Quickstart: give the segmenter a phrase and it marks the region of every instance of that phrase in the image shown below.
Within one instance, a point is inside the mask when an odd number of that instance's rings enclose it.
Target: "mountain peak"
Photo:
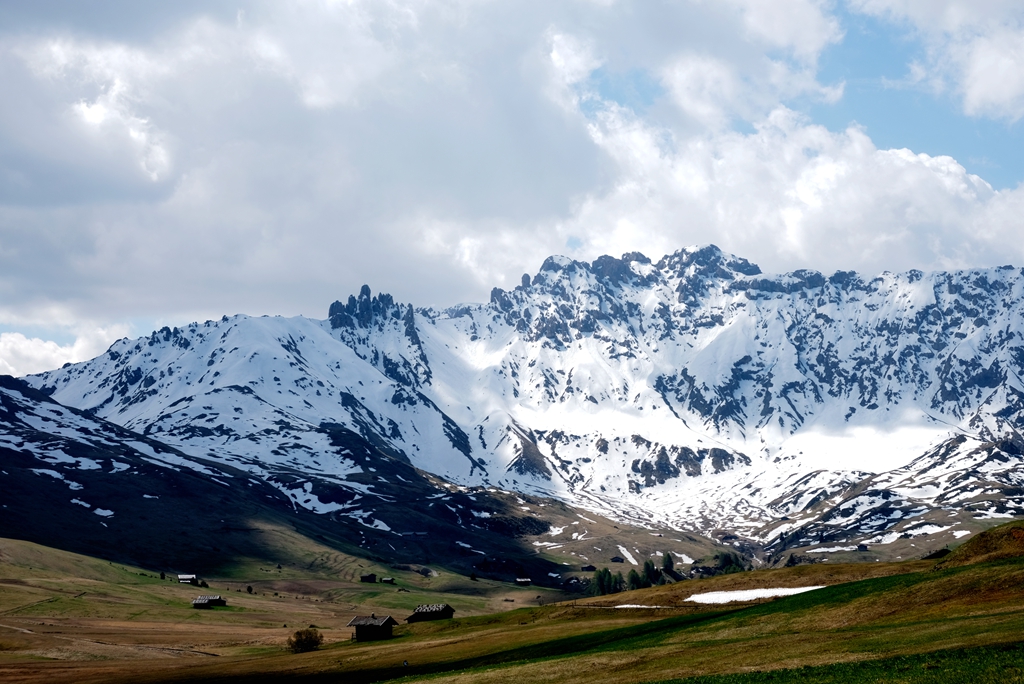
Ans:
[[[765,276],[756,265],[709,244],[680,249],[655,263],[640,253],[598,257],[589,263],[555,255],[513,290],[493,289],[488,303],[418,310],[368,288],[330,306],[328,322],[303,319],[250,319],[171,330],[113,348],[109,354],[29,379],[57,400],[162,439],[184,452],[247,466],[311,510],[337,512],[353,491],[369,497],[380,482],[325,440],[324,424],[340,426],[390,457],[461,485],[493,486],[552,495],[616,515],[660,516],[693,531],[742,528],[749,537],[796,534],[796,526],[778,526],[777,517],[795,517],[819,539],[839,539],[850,529],[873,535],[910,521],[920,511],[941,511],[947,490],[969,498],[997,490],[1000,503],[978,503],[978,511],[1024,515],[1024,497],[1017,492],[1021,455],[1007,453],[1008,433],[1024,429],[1024,274],[1014,269],[894,274],[867,279],[846,271],[828,277],[809,269]],[[278,475],[284,467],[308,470],[308,480]]]

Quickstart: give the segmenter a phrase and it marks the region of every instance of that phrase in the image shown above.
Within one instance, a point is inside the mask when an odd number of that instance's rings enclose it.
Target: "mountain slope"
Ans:
[[[435,563],[458,571],[506,580],[519,576],[533,577],[537,583],[558,586],[573,579],[567,572],[580,569],[569,548],[563,549],[564,561],[537,552],[548,548],[552,525],[578,530],[581,540],[573,548],[582,553],[592,538],[602,544],[610,532],[642,558],[654,554],[654,540],[642,530],[615,530],[611,523],[592,516],[583,518],[571,507],[503,492],[460,488],[417,470],[342,427],[326,424],[319,436],[355,464],[343,488],[285,465],[264,469],[261,477],[217,459],[195,456],[86,413],[60,405],[18,379],[0,375],[0,536],[29,540],[64,549],[161,570],[226,572],[244,559],[293,565],[299,549],[327,546],[381,563]],[[672,546],[699,557],[712,547],[705,541],[688,537]],[[308,508],[314,498],[333,510],[320,515]]]
[[[230,317],[116,343],[100,358],[26,379],[56,399],[158,439],[187,453],[239,468],[277,487],[298,505],[315,512],[341,514],[354,496],[374,491],[353,476],[363,470],[345,449],[332,443],[331,429],[345,429],[396,460],[460,484],[551,496],[634,523],[659,523],[781,553],[794,546],[848,549],[852,541],[872,540],[895,554],[917,542],[950,543],[996,516],[1024,515],[1018,429],[1024,408],[1024,274],[1012,267],[944,273],[886,273],[869,280],[850,272],[764,275],[756,265],[710,246],[682,250],[655,263],[638,253],[586,263],[553,256],[513,291],[493,290],[489,303],[419,310],[368,290],[330,307],[328,320]],[[287,467],[305,473],[302,482],[273,476]],[[396,481],[380,475],[380,492]]]

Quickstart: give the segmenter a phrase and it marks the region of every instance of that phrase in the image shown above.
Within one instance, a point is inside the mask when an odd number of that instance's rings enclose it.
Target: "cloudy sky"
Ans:
[[[119,337],[232,313],[326,316],[328,304],[364,284],[424,307],[485,300],[492,286],[512,286],[554,252],[580,259],[639,250],[655,258],[684,246],[709,242],[751,259],[767,271],[939,269],[1024,263],[1024,7],[1018,0],[296,0],[288,2],[0,0],[0,373],[24,374],[91,357]]]

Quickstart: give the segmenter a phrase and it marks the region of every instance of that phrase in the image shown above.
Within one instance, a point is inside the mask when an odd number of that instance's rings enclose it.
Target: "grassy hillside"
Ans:
[[[1019,643],[1004,646],[946,650],[917,655],[892,657],[869,661],[741,674],[709,676],[673,680],[661,684],[870,684],[881,682],[898,682],[902,684],[998,684],[1024,681],[1024,644]]]
[[[930,561],[808,566],[734,574],[590,599],[552,603],[555,593],[444,573],[435,577],[393,570],[398,586],[362,585],[352,580],[366,561],[312,548],[305,569],[239,565],[229,576],[209,579],[213,589],[229,595],[229,609],[207,612],[190,610],[187,601],[196,590],[161,581],[140,570],[17,542],[0,542],[0,679],[6,682],[128,682],[243,681],[562,682],[586,684],[674,681],[713,682],[859,682],[1020,681],[1024,624],[1024,556],[986,560],[1018,526],[1011,524],[985,533],[991,537],[957,556],[975,561],[951,567]],[[355,612],[400,613],[421,602],[449,602],[458,609],[455,620],[399,626],[390,642],[353,643],[344,625]],[[685,600],[695,593],[817,585],[827,588],[778,599],[708,606]],[[285,652],[282,644],[295,627],[316,624],[328,638],[323,650],[300,655]]]
[[[998,526],[972,538],[943,559],[937,564],[937,568],[952,568],[982,562],[1018,557],[1024,555],[1024,521],[1015,521]]]

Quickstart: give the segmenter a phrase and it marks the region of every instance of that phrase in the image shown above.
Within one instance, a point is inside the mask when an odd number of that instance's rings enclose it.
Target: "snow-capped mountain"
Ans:
[[[245,470],[174,449],[157,440],[55,402],[18,379],[0,375],[0,535],[153,568],[186,571],[215,571],[247,558],[300,567],[330,549],[340,549],[383,563],[437,563],[469,573],[476,571],[493,578],[535,577],[540,585],[571,585],[574,580],[561,574],[589,560],[593,542],[611,549],[609,533],[642,558],[673,550],[679,558],[700,557],[714,546],[705,539],[676,535],[671,547],[641,530],[618,530],[611,522],[555,502],[494,490],[461,488],[416,470],[402,459],[385,454],[354,433],[337,425],[325,428],[332,446],[362,467],[359,475],[350,474],[343,488],[320,482],[320,494],[341,508],[324,516],[301,506],[279,491],[308,481],[303,471],[278,465],[258,479]],[[550,541],[552,530],[568,530],[579,553]],[[537,548],[559,547],[571,567],[537,554]],[[379,490],[364,497],[359,489]]]
[[[454,483],[542,494],[634,523],[657,523],[769,548],[846,548],[851,541],[890,542],[925,535],[932,541],[954,541],[987,517],[1024,515],[1021,423],[1024,418],[1024,271],[1010,267],[929,274],[913,271],[867,279],[851,272],[765,275],[751,262],[708,247],[685,249],[654,262],[637,252],[587,263],[553,256],[512,291],[493,289],[489,303],[420,310],[368,289],[331,306],[326,320],[233,316],[117,342],[100,358],[28,378],[28,382],[58,400],[192,454],[248,472],[313,512],[346,514],[352,503],[338,491],[385,498],[388,480],[366,485],[366,466],[331,439],[336,429],[355,433],[385,454]],[[303,477],[276,477],[284,469]]]

